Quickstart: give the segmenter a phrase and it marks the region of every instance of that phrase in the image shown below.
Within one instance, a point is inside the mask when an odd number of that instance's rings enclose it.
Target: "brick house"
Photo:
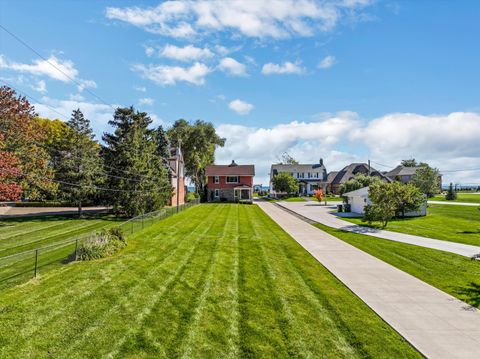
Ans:
[[[170,174],[170,179],[173,190],[169,205],[174,206],[181,205],[185,203],[185,196],[186,192],[185,188],[184,165],[184,161],[182,153],[180,147],[170,148],[170,157],[168,158],[168,162]]]
[[[229,201],[233,202],[240,201],[252,201],[253,195],[253,178],[255,174],[255,170],[254,165],[239,165],[232,161],[231,165],[210,165],[206,167],[207,187],[207,202],[224,201]]]

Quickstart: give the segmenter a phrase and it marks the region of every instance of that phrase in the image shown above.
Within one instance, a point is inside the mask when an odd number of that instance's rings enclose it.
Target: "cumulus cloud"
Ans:
[[[246,102],[239,99],[235,99],[229,103],[229,108],[237,113],[237,114],[242,115],[247,115],[253,110],[254,106],[251,104]]]
[[[196,62],[192,66],[188,67],[157,65],[151,65],[137,64],[132,66],[132,70],[139,73],[142,77],[150,80],[160,85],[174,85],[180,81],[187,82],[196,85],[203,85],[205,82],[205,78],[212,70],[207,65]]]
[[[38,92],[42,94],[45,94],[47,91],[46,84],[44,80],[39,80],[36,85],[33,86],[33,89]]]
[[[178,47],[174,45],[167,44],[164,48],[160,50],[159,54],[160,56],[168,58],[186,62],[204,59],[207,59],[213,57],[213,52],[207,48],[202,48],[196,47],[192,45],[187,45],[183,47]]]
[[[182,38],[206,35],[214,32],[225,31],[230,31],[238,35],[259,38],[286,38],[294,36],[313,36],[316,32],[332,30],[343,16],[355,16],[356,12],[373,2],[369,0],[359,1],[343,1],[329,0],[325,1],[307,0],[273,0],[253,1],[237,0],[225,1],[221,0],[213,1],[198,0],[200,1],[165,1],[154,7],[106,7],[106,17],[113,20],[119,20],[144,29],[149,32],[171,37]]]
[[[219,68],[220,70],[229,74],[233,76],[245,76],[247,75],[246,71],[246,67],[245,65],[230,57],[222,58],[219,64]]]
[[[480,183],[480,171],[463,171],[449,172],[453,170],[480,168],[480,143],[477,138],[480,131],[480,114],[463,112],[440,115],[425,116],[417,114],[403,113],[389,114],[369,121],[361,120],[355,112],[342,112],[310,122],[293,122],[280,124],[267,128],[228,124],[219,125],[217,129],[220,135],[227,139],[225,147],[217,150],[216,157],[218,163],[227,163],[234,159],[242,163],[254,163],[257,168],[256,182],[267,184],[270,164],[278,162],[278,157],[286,151],[299,161],[306,163],[316,163],[322,156],[329,171],[339,170],[346,165],[353,162],[365,162],[369,159],[378,163],[389,165],[391,168],[374,164],[378,170],[388,170],[398,165],[401,160],[413,157],[420,161],[425,161],[439,168],[443,174],[444,183],[452,182],[463,183]]]
[[[262,72],[264,75],[281,74],[301,74],[305,72],[305,68],[301,67],[299,62],[293,63],[288,61],[281,64],[268,63],[262,66]]]
[[[92,80],[85,80],[78,77],[79,73],[72,61],[60,59],[52,55],[46,60],[38,59],[40,60],[35,60],[30,64],[21,63],[8,60],[4,55],[0,55],[0,68],[20,73],[26,73],[36,77],[44,76],[66,83],[76,82],[78,90],[81,91],[88,87],[92,88],[96,88],[96,83]],[[44,81],[40,88],[46,90],[46,85]]]
[[[138,105],[143,105],[152,106],[154,103],[154,99],[150,98],[142,98],[140,99],[139,99],[138,103],[140,104]]]
[[[326,56],[326,57],[322,59],[318,65],[318,68],[322,69],[326,69],[332,67],[336,62],[336,60],[334,56]]]
[[[146,47],[145,50],[145,54],[149,57],[153,56],[155,54],[155,50],[154,48],[149,46],[150,47]]]
[[[134,86],[134,88],[133,86],[134,90],[141,92],[145,92],[147,91],[146,87],[142,86]]]

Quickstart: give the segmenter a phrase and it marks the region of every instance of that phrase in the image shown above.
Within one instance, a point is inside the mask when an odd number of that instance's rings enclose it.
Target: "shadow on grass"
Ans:
[[[480,308],[480,283],[471,282],[467,287],[459,287],[455,292],[459,295],[466,297],[466,301],[473,306]]]
[[[460,231],[456,233],[460,234],[480,234],[480,227],[479,229],[472,231],[466,230],[468,231]]]
[[[5,226],[11,226],[15,224],[26,222],[48,222],[68,220],[99,220],[99,219],[107,221],[124,221],[128,219],[128,218],[121,216],[116,216],[112,214],[103,213],[101,214],[85,214],[80,217],[76,214],[49,215],[35,216],[16,217],[10,218],[2,218],[0,222],[0,227]]]

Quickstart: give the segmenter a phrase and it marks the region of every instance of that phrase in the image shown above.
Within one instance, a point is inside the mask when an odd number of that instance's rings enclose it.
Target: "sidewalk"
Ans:
[[[480,312],[461,301],[336,238],[311,225],[273,204],[259,201],[258,205],[263,210],[314,257],[368,305],[373,310],[424,355],[429,358],[478,358],[480,351]]]
[[[356,225],[349,222],[345,221],[330,213],[336,207],[329,205],[325,206],[321,205],[317,202],[278,202],[277,204],[285,208],[301,215],[309,219],[333,228],[390,240],[444,251],[468,257],[480,253],[480,247],[476,246],[453,242],[422,237],[408,234],[377,229]]]

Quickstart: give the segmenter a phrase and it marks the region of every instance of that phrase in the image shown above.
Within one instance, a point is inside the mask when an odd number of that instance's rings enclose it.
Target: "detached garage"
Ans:
[[[360,214],[364,214],[364,207],[369,204],[371,204],[371,202],[369,198],[368,197],[368,187],[365,187],[360,189],[343,194],[343,197],[346,197],[348,200],[348,204],[350,204],[351,208],[351,212]]]

